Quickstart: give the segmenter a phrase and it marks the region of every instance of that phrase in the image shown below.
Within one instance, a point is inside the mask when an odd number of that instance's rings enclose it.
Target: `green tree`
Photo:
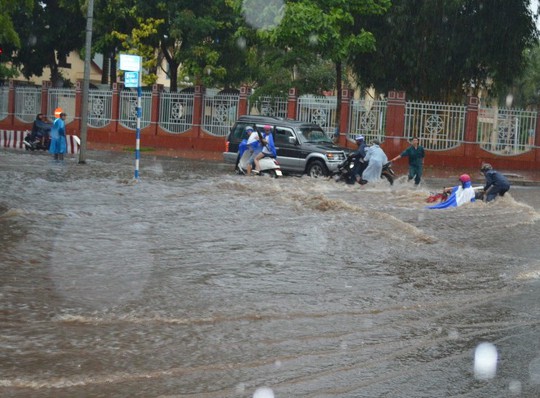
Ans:
[[[139,0],[137,6],[139,15],[145,18],[151,17],[163,20],[157,32],[151,40],[155,46],[160,48],[161,54],[168,64],[167,73],[170,79],[170,91],[176,91],[178,86],[178,72],[181,64],[183,75],[189,76],[194,83],[212,84],[215,80],[223,78],[226,72],[224,67],[220,63],[220,57],[219,46],[230,34],[220,35],[229,30],[235,20],[235,14],[228,1],[220,0],[162,0],[154,2]]]
[[[50,78],[55,87],[64,84],[60,69],[62,67],[67,67],[67,57],[72,51],[80,49],[84,42],[84,29],[80,28],[85,25],[85,19],[78,4],[68,0],[34,0],[34,6],[31,13],[20,9],[13,15],[13,20],[16,26],[23,45],[14,55],[13,62],[21,71],[27,79],[33,75],[42,76],[44,67],[49,67],[51,72]]]
[[[94,28],[93,43],[92,47],[94,51],[103,55],[103,62],[101,83],[112,85],[117,79],[117,53],[123,48],[122,43],[117,34],[130,32],[138,26],[137,19],[137,15],[135,6],[136,0],[95,0],[94,7]]]
[[[32,0],[0,0],[0,47],[1,51],[0,58],[0,79],[4,79],[16,75],[16,70],[6,64],[8,62],[12,60],[12,52],[21,47],[21,41],[19,35],[16,30],[13,20],[13,15],[17,13],[30,12],[32,5]]]
[[[536,31],[527,0],[494,0],[490,1],[476,0],[395,0],[387,15],[360,21],[365,28],[373,32],[378,38],[377,51],[354,59],[354,71],[363,85],[372,85],[381,93],[392,89],[405,90],[410,98],[421,100],[448,101],[460,101],[465,94],[477,94],[481,90],[497,90],[497,86],[506,86],[523,68],[524,50],[534,42]]]
[[[129,34],[118,32],[113,32],[113,37],[115,37],[120,41],[125,53],[138,55],[142,57],[142,67],[147,72],[142,75],[142,80],[145,85],[153,85],[157,80],[157,76],[156,72],[157,66],[157,51],[152,45],[148,43],[148,39],[156,35],[160,26],[164,21],[160,19],[149,18],[145,20],[141,18],[137,18],[137,23],[138,27],[133,28]]]
[[[294,1],[287,1],[284,17],[280,24],[274,29],[269,30],[266,35],[272,44],[284,49],[310,49],[313,54],[318,54],[322,59],[331,60],[335,64],[336,84],[338,98],[337,107],[337,114],[340,115],[342,81],[344,68],[349,62],[352,56],[371,52],[375,50],[375,36],[367,30],[358,26],[355,19],[368,16],[384,14],[391,4],[389,0],[302,0]]]
[[[500,104],[506,104],[506,97],[509,93],[513,97],[512,106],[516,107],[527,108],[531,107],[538,108],[540,105],[540,42],[537,42],[535,46],[525,50],[525,66],[521,74],[516,78],[511,87],[508,87],[500,90],[499,101]]]

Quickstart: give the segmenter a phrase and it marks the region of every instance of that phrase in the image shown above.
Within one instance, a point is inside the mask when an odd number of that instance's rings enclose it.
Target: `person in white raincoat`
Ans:
[[[363,172],[362,179],[368,182],[375,182],[381,180],[381,175],[382,169],[384,164],[388,162],[387,156],[384,152],[380,147],[380,140],[374,139],[370,147],[366,148],[366,155],[364,160],[369,162],[367,168]]]

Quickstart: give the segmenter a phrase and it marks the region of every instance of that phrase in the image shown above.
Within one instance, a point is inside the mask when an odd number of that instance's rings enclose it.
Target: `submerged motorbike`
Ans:
[[[259,162],[261,170],[258,174],[261,175],[268,175],[274,178],[279,177],[283,175],[279,164],[277,160],[269,157],[265,157],[261,159],[260,158]],[[242,174],[245,174],[247,169],[248,161],[251,155],[249,151],[245,151],[238,163],[237,167],[237,171]],[[257,174],[254,167],[252,173]]]
[[[34,151],[37,150],[48,150],[50,145],[50,138],[48,134],[42,137],[32,137],[31,131],[27,133],[23,141],[26,150]]]
[[[450,194],[447,189],[443,189],[443,191],[438,193],[430,193],[430,195],[426,200],[427,203],[440,203],[446,201],[450,195]],[[473,188],[475,192],[475,200],[483,201],[484,199],[485,192],[483,188],[483,186],[476,186],[478,187],[473,187]]]
[[[354,158],[348,156],[338,167],[338,170],[335,175],[334,178],[336,182],[344,181],[353,185],[356,181],[354,175],[352,175],[353,171],[354,163]],[[383,165],[381,173],[381,178],[386,179],[392,186],[396,175],[391,166],[392,162],[388,162]],[[359,184],[363,185],[367,183],[367,181],[362,179]],[[364,162],[364,170],[367,166],[369,162]]]

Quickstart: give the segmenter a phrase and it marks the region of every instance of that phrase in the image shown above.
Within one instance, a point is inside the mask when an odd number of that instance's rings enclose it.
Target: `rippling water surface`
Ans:
[[[252,397],[257,388],[268,386],[276,397],[536,397],[540,395],[540,308],[540,249],[539,244],[540,188],[513,187],[509,195],[490,205],[478,203],[457,209],[438,211],[424,210],[429,192],[439,189],[428,182],[418,191],[400,179],[392,188],[384,184],[360,188],[304,177],[269,178],[236,176],[228,165],[142,155],[140,182],[133,183],[133,158],[127,154],[90,152],[86,166],[71,158],[62,165],[53,163],[46,154],[0,151],[0,329],[2,340],[0,355],[0,396],[11,397]],[[498,358],[495,376],[486,380],[474,373],[475,348],[484,341],[496,345]]]

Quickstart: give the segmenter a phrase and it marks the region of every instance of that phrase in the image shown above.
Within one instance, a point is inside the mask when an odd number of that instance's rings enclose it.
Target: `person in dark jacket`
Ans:
[[[399,155],[389,161],[393,162],[403,157],[409,157],[409,161],[408,182],[414,178],[415,184],[417,187],[420,183],[423,172],[423,163],[425,155],[424,148],[419,144],[419,140],[416,136],[412,140],[411,145]]]
[[[43,144],[48,138],[52,125],[42,113],[38,113],[34,121],[32,126],[31,137],[33,141],[38,140]]]
[[[503,196],[510,188],[510,184],[508,180],[504,175],[497,171],[493,170],[492,166],[488,163],[484,163],[481,167],[481,171],[485,178],[484,195],[484,199],[487,203],[493,200],[498,196]]]
[[[357,150],[353,152],[349,155],[353,160],[353,168],[351,173],[347,181],[348,184],[354,184],[354,182],[361,183],[362,174],[367,165],[364,161],[366,154],[366,148],[367,146],[363,135],[357,135],[355,138],[356,144],[358,145]]]

